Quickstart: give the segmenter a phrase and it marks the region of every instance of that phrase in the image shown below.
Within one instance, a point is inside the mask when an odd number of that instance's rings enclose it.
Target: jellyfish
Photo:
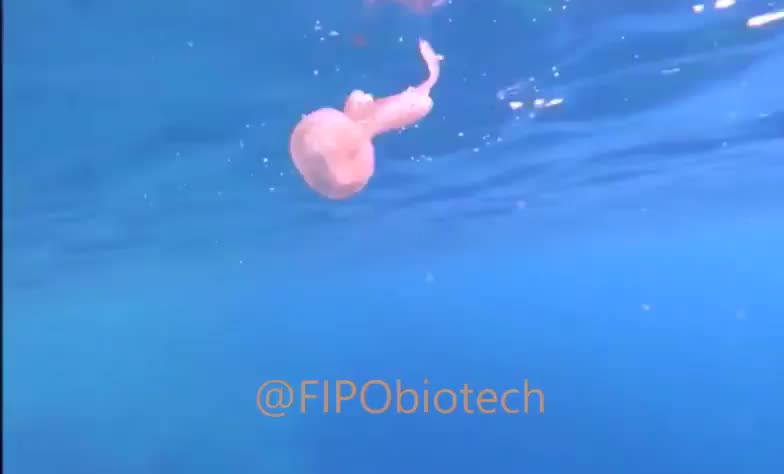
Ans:
[[[447,3],[447,0],[393,0],[397,3],[408,8],[414,13],[422,15],[427,14],[435,8],[443,6]],[[365,5],[370,6],[377,4],[380,0],[364,0]]]
[[[426,40],[419,39],[419,52],[428,70],[428,77],[417,86],[409,87],[397,94],[377,99],[362,90],[354,90],[347,97],[342,111],[332,108],[321,108],[303,116],[292,131],[289,144],[289,150],[292,161],[308,186],[323,197],[334,200],[347,199],[363,190],[374,173],[375,153],[372,141],[377,135],[410,126],[426,117],[434,106],[429,92],[439,79],[441,58]]]

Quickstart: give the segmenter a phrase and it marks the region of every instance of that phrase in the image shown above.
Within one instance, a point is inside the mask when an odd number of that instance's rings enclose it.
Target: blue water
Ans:
[[[3,468],[8,474],[213,473],[325,474],[450,473],[780,473],[784,390],[784,21],[747,29],[747,18],[784,9],[782,1],[749,0],[695,14],[689,1],[460,0],[420,17],[393,4],[366,10],[359,0],[205,1],[12,0],[3,3]],[[339,104],[354,87],[385,95],[422,80],[424,72],[415,50],[416,37],[426,37],[445,58],[432,113],[415,128],[377,138],[377,171],[365,192],[346,202],[325,201],[306,188],[287,157],[287,134],[303,112]],[[265,417],[257,406],[257,389],[271,380],[331,382],[328,414],[316,386],[303,414],[297,397],[285,417]],[[383,380],[393,390],[391,408],[379,415],[367,413],[358,394],[336,414],[334,387],[339,379],[360,387],[368,380]],[[534,392],[528,413],[477,413],[477,391],[523,390],[525,381],[543,395],[544,412]],[[449,415],[436,412],[431,400],[438,389],[460,390],[466,384],[474,390],[468,414],[460,402]],[[395,413],[395,381],[431,398],[429,412]],[[364,406],[383,407],[384,389],[371,385]],[[563,102],[546,108],[531,107],[536,98]],[[509,403],[521,409],[521,394]]]

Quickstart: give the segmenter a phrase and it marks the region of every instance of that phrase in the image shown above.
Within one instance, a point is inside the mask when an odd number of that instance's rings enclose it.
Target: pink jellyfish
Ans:
[[[372,141],[376,135],[410,126],[429,114],[433,106],[430,91],[439,78],[441,56],[437,55],[427,41],[419,40],[419,51],[429,71],[427,79],[417,86],[391,96],[375,99],[369,94],[359,90],[352,91],[346,99],[343,112],[332,108],[322,108],[305,115],[294,128],[290,138],[289,149],[292,161],[308,186],[324,197],[335,200],[347,199],[364,189],[374,172],[374,149]]]
[[[443,6],[447,3],[447,0],[394,0],[395,2],[408,8],[415,13],[423,15],[428,13],[435,8]],[[364,3],[369,6],[375,5],[380,0],[364,0]]]

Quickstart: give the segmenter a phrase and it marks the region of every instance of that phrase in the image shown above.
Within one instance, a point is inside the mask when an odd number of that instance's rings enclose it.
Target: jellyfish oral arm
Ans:
[[[343,111],[348,117],[357,122],[365,122],[372,114],[374,110],[374,98],[369,94],[360,90],[355,90],[350,93],[345,102]]]
[[[440,73],[440,62],[443,58],[442,56],[437,54],[429,43],[423,39],[419,39],[419,50],[422,58],[428,70],[428,78],[420,84],[417,88],[421,92],[429,95],[430,91],[439,79]]]
[[[427,116],[432,109],[433,102],[429,95],[422,93],[416,88],[412,88],[395,95],[378,99],[372,103],[372,111],[361,123],[372,136],[409,127]]]
[[[437,55],[428,42],[420,39],[419,44],[420,53],[428,70],[428,77],[422,83],[415,87],[409,87],[402,92],[391,96],[375,99],[371,95],[359,90],[353,91],[348,97],[344,106],[344,113],[348,116],[362,125],[368,132],[372,136],[391,131],[401,129],[414,124],[429,114],[433,106],[433,102],[430,96],[430,91],[439,79],[441,56]]]

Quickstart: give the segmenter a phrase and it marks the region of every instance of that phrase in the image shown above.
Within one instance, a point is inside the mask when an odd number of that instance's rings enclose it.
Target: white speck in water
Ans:
[[[714,4],[714,8],[717,9],[725,9],[733,6],[736,2],[736,0],[716,0]]]
[[[559,105],[564,102],[562,98],[555,98],[546,103],[546,107],[550,107],[554,106]]]

